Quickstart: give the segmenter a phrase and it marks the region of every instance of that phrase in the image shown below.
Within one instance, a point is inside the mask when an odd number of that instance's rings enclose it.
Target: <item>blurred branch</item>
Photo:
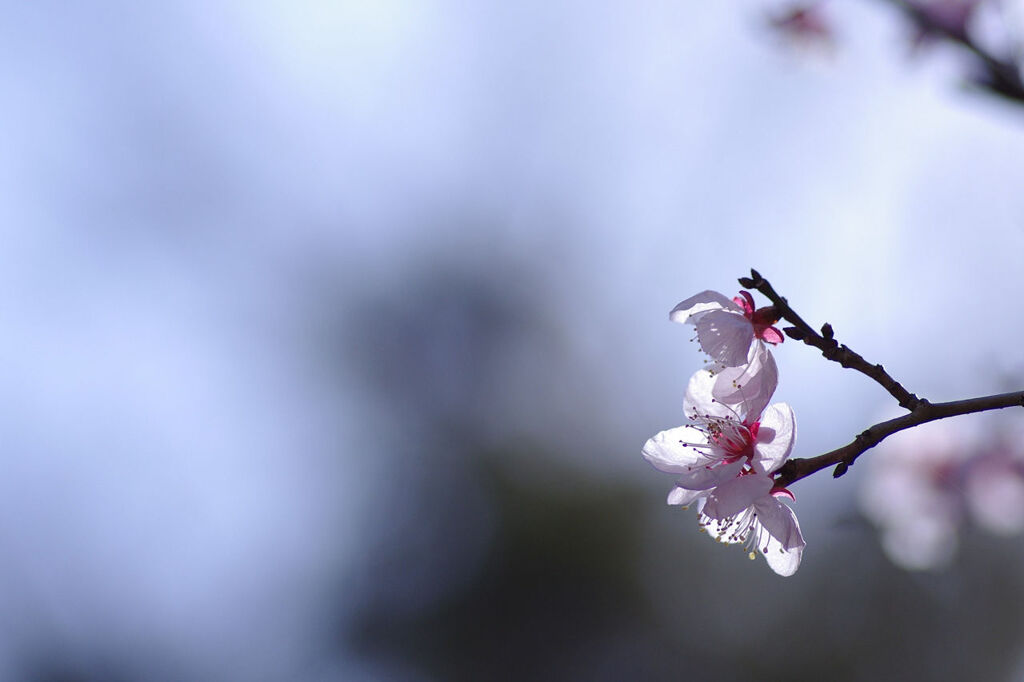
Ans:
[[[1024,104],[1024,89],[1019,66],[1010,58],[997,56],[976,42],[968,33],[966,26],[966,15],[963,23],[953,23],[942,21],[922,3],[905,0],[883,0],[901,9],[925,34],[937,37],[962,47],[969,51],[979,63],[983,71],[980,77],[974,79],[975,83],[982,88],[1020,104]]]
[[[819,349],[824,357],[845,367],[861,372],[878,383],[897,400],[900,406],[912,411],[924,401],[906,389],[886,372],[881,364],[872,364],[844,344],[840,344],[834,339],[832,327],[827,323],[823,326],[820,334],[801,318],[789,305],[786,299],[778,294],[767,280],[762,277],[757,271],[752,269],[750,278],[745,277],[738,279],[743,287],[756,289],[771,301],[779,318],[784,319],[795,326],[783,329],[787,335],[794,339]]]
[[[921,400],[913,411],[900,417],[876,424],[861,433],[850,444],[813,458],[790,460],[780,468],[776,481],[776,486],[783,487],[835,464],[834,477],[841,477],[861,454],[896,432],[932,421],[955,416],[1024,405],[1024,391],[1019,391],[970,399],[934,404]]]

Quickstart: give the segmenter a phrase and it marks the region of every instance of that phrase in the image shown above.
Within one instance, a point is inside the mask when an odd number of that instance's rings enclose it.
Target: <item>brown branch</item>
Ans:
[[[1000,394],[970,399],[933,404],[909,392],[886,372],[881,364],[872,364],[846,346],[835,341],[831,325],[826,323],[819,334],[790,307],[786,299],[778,294],[767,280],[752,268],[751,276],[738,279],[745,288],[755,289],[771,301],[776,319],[784,319],[795,326],[784,329],[788,336],[819,349],[825,358],[861,372],[881,385],[905,408],[911,410],[908,414],[874,425],[857,435],[852,443],[816,457],[792,459],[785,463],[776,474],[776,486],[785,487],[820,470],[834,465],[833,477],[843,476],[861,454],[896,432],[936,420],[973,413],[1024,405],[1024,391]]]
[[[788,460],[779,470],[776,479],[776,486],[784,487],[834,464],[833,478],[842,476],[861,454],[896,432],[932,421],[962,415],[1024,405],[1024,391],[1019,391],[970,399],[934,404],[922,400],[913,411],[900,417],[876,424],[859,434],[851,443],[830,452],[812,458]]]
[[[879,384],[891,395],[895,398],[901,407],[911,410],[928,403],[906,389],[886,372],[881,364],[872,364],[844,344],[840,344],[834,339],[831,325],[827,323],[823,326],[821,335],[801,318],[789,305],[786,299],[778,294],[767,280],[762,277],[757,271],[752,269],[750,278],[745,277],[738,279],[743,287],[755,289],[771,301],[779,319],[784,319],[794,325],[783,330],[792,338],[819,349],[824,357],[845,367],[861,372]]]

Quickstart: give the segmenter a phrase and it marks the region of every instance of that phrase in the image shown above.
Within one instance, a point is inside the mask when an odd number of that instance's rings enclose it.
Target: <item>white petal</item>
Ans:
[[[778,383],[778,370],[772,354],[763,343],[757,342],[751,355],[751,360],[747,365],[725,369],[718,373],[712,391],[713,399],[729,405],[741,405],[741,411],[750,419],[757,419],[770,401]]]
[[[658,433],[646,442],[642,451],[643,456],[657,469],[664,472],[678,474],[687,473],[697,466],[701,467],[708,463],[708,459],[690,445],[683,444],[705,444],[708,440],[703,432],[690,426],[681,426]]]
[[[726,367],[731,367],[746,364],[751,345],[754,341],[753,325],[743,314],[722,310],[717,310],[704,313],[695,322],[699,342],[703,350],[716,361]]]
[[[676,486],[669,492],[667,500],[667,504],[674,505],[686,506],[706,494],[704,491],[696,490],[688,490],[682,487]]]
[[[767,550],[763,554],[770,568],[776,573],[781,576],[790,576],[794,574],[798,568],[802,558],[804,546],[800,546],[790,550],[786,550],[773,539],[768,543]]]
[[[727,464],[720,462],[695,466],[681,475],[677,481],[677,486],[690,490],[705,491],[737,477],[744,466],[743,460]]]
[[[689,418],[702,417],[733,418],[741,422],[746,415],[733,407],[723,404],[713,399],[713,390],[718,376],[706,370],[700,370],[693,375],[689,381],[684,399],[684,414]]]
[[[791,508],[774,497],[768,495],[757,500],[754,505],[759,521],[767,532],[778,544],[785,551],[801,548],[806,544],[803,538],[796,515]]]
[[[760,473],[772,473],[784,464],[791,452],[796,438],[795,416],[792,409],[785,403],[776,403],[769,406],[764,412],[761,418],[752,463],[753,468]]]
[[[712,518],[721,520],[734,516],[752,505],[754,501],[767,495],[773,486],[773,482],[769,477],[761,475],[747,475],[737,477],[722,483],[712,490],[707,499],[703,513]]]
[[[742,314],[742,309],[727,297],[720,293],[706,290],[681,302],[670,312],[670,320],[681,323],[688,323],[690,317],[699,313],[715,310],[728,310]]]

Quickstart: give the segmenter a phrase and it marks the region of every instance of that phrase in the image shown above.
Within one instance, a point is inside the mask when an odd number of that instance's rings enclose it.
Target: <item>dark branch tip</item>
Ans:
[[[795,340],[800,341],[805,339],[807,335],[806,331],[794,326],[786,327],[783,330],[786,335]]]
[[[845,462],[839,462],[835,468],[833,472],[833,478],[838,478],[844,475],[848,471],[849,465]]]
[[[834,332],[832,327],[830,323],[826,322],[821,329],[821,333],[823,337],[827,340],[832,340],[834,336]]]
[[[751,278],[747,277],[740,277],[738,280],[741,286],[747,289],[752,289],[756,288],[757,284],[755,280]]]

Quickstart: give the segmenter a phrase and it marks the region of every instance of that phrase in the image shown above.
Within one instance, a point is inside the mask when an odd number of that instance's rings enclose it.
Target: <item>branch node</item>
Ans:
[[[805,340],[807,335],[805,331],[799,328],[794,326],[789,326],[791,327],[786,327],[782,330],[791,338],[798,341]]]

